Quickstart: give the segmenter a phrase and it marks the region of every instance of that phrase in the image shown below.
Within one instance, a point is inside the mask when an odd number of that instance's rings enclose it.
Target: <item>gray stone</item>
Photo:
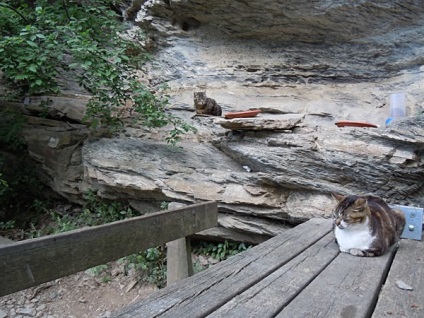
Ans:
[[[246,118],[223,119],[219,119],[214,122],[218,124],[224,128],[232,130],[262,130],[289,130],[294,128],[298,124],[302,121],[305,116],[296,114],[286,115],[277,115],[259,114],[258,117]]]
[[[0,318],[6,318],[8,315],[8,313],[4,310],[0,308]]]
[[[25,306],[26,307],[18,308],[16,310],[16,314],[28,317],[33,317],[35,316],[37,312],[36,311],[33,307],[29,307]]]

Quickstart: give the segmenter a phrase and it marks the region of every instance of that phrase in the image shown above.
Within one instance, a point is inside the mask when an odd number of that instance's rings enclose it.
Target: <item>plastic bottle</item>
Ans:
[[[390,124],[393,120],[398,118],[402,118],[406,116],[405,97],[405,93],[395,93],[390,95],[390,112],[389,117],[386,121],[386,125]]]

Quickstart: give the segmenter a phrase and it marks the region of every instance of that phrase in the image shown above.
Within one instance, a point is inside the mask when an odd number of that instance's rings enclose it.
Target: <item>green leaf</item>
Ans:
[[[33,42],[34,41],[27,40],[26,43],[32,47],[37,48],[38,48],[38,47],[37,43]]]
[[[33,64],[31,64],[28,68],[29,70],[35,73],[37,72],[37,65]]]
[[[28,74],[20,74],[16,76],[15,77],[16,80],[20,80],[27,79],[29,77]]]

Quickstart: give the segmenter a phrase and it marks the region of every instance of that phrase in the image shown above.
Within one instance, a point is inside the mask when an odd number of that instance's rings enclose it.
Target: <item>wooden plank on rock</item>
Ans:
[[[4,295],[59,278],[104,263],[183,237],[187,236],[217,225],[217,202],[207,202],[167,211],[155,213],[94,227],[81,229],[64,233],[23,241],[0,247],[0,296]]]
[[[376,308],[372,317],[378,318],[381,317],[424,317],[424,242],[409,240],[402,240],[395,257],[387,279],[379,298]],[[407,290],[409,285],[414,290]]]
[[[310,247],[331,231],[331,220],[321,219],[313,219],[308,221],[242,253],[236,255],[212,267],[189,278],[167,287],[139,302],[131,305],[117,313],[115,317],[170,317],[174,318],[179,317],[205,317],[235,297],[260,281]]]
[[[340,253],[330,265],[286,307],[282,311],[277,317],[279,318],[330,317],[369,317],[373,310],[383,281],[387,274],[394,252],[394,248],[384,255],[379,257],[359,257],[344,253]]]
[[[332,233],[330,233],[292,260],[243,293],[235,297],[222,307],[207,317],[209,318],[226,317],[238,318],[253,317],[274,317],[286,305],[299,294],[301,290],[307,286],[311,281],[317,277],[324,268],[339,254],[339,250]]]

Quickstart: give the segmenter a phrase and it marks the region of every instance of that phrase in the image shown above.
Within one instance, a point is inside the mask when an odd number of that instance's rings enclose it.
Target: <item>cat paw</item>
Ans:
[[[352,255],[356,256],[360,256],[362,257],[367,255],[364,253],[365,252],[359,249],[353,248],[349,250],[349,253]]]
[[[350,250],[345,248],[339,247],[340,252],[344,253],[348,253],[349,255],[350,251]]]

